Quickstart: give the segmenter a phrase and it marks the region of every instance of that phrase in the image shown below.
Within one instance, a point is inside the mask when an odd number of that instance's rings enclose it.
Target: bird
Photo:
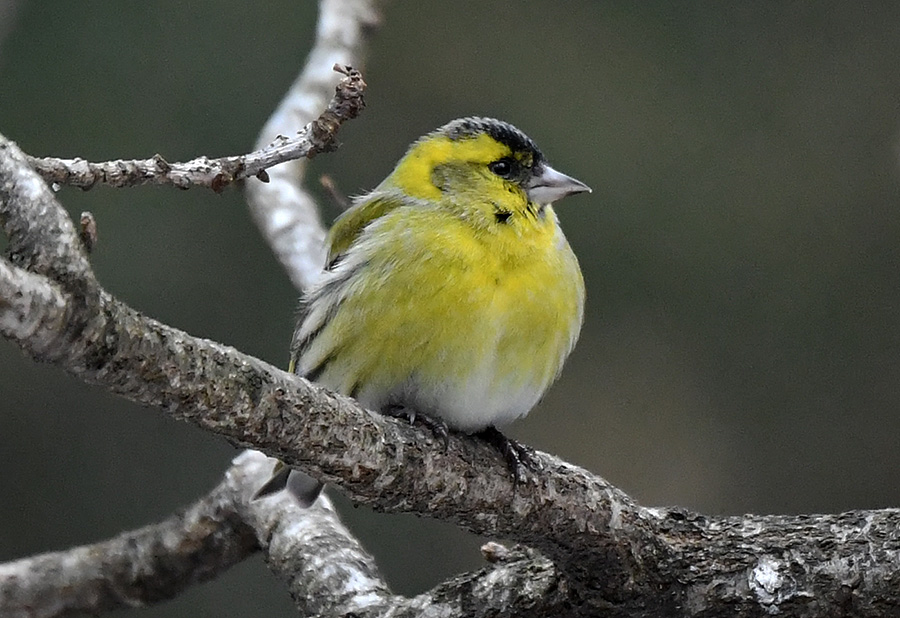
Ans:
[[[529,413],[557,377],[578,338],[584,316],[585,288],[579,264],[561,229],[552,204],[569,195],[591,191],[587,185],[552,168],[533,140],[508,122],[486,117],[458,118],[414,141],[389,175],[372,191],[355,199],[352,206],[336,219],[327,237],[328,251],[323,273],[301,298],[301,315],[292,339],[290,371],[329,389],[356,399],[365,408],[423,423],[446,441],[447,430],[479,435],[498,448],[518,481],[518,465],[527,459],[527,450],[497,429]],[[288,487],[301,504],[309,506],[321,492],[322,483],[279,462],[272,477],[257,493],[258,498]]]

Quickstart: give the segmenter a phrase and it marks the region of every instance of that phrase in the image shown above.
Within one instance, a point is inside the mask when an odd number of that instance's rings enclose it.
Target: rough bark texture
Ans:
[[[453,435],[446,453],[427,433],[361,409],[352,402],[225,346],[191,336],[140,315],[101,290],[88,269],[73,225],[12,143],[0,140],[0,213],[17,266],[6,262],[0,270],[0,289],[11,290],[0,306],[0,322],[6,335],[39,360],[55,363],[77,377],[215,432],[237,444],[255,446],[344,489],[355,500],[389,512],[410,512],[451,521],[478,534],[510,539],[541,551],[544,558],[527,559],[503,573],[529,590],[513,573],[536,572],[536,585],[563,591],[568,614],[630,616],[765,615],[784,611],[795,616],[833,614],[878,616],[897,606],[898,527],[900,511],[886,510],[830,516],[711,518],[677,510],[643,508],[598,477],[540,452],[534,455],[543,468],[517,487],[492,448],[475,439]],[[270,542],[285,525],[253,510],[257,519],[244,515],[260,536],[275,569],[296,583],[295,567],[291,567],[292,552]],[[341,558],[348,534],[327,531],[341,526],[328,518],[314,527],[328,556],[349,571],[366,566],[364,554]],[[374,571],[364,579],[348,576],[348,581],[364,583],[365,594],[349,594],[351,606],[361,611],[360,598],[371,601],[373,616],[400,602],[386,593]],[[438,593],[470,601],[475,599],[470,577],[446,584]],[[290,586],[299,600],[317,582],[305,579]],[[545,616],[549,609],[537,600],[528,614]],[[332,596],[331,611],[345,611],[348,602]],[[491,585],[492,601],[510,593]],[[561,598],[551,593],[547,599],[556,612]],[[323,607],[303,607],[307,611],[322,613]]]
[[[0,614],[6,618],[42,618],[82,613],[95,613],[122,608],[145,606],[175,597],[189,586],[210,579],[259,550],[256,534],[234,508],[245,480],[240,474],[230,474],[218,487],[195,504],[157,524],[125,533],[103,542],[40,555],[0,565]]]
[[[447,520],[481,535],[512,540],[525,547],[486,549],[491,566],[452,579],[411,600],[390,594],[369,556],[336,517],[326,498],[302,510],[285,495],[249,500],[268,475],[273,462],[255,451],[240,455],[220,486],[187,510],[153,526],[100,543],[0,565],[0,615],[46,617],[152,603],[215,574],[254,551],[263,550],[274,573],[285,582],[302,614],[374,616],[890,616],[900,614],[900,511],[891,509],[834,515],[711,517],[676,509],[646,509],[599,477],[540,452],[534,455],[541,468],[516,487],[495,450],[476,439],[452,435],[446,452],[427,432],[361,409],[354,403],[229,347],[194,337],[141,315],[103,290],[94,277],[75,227],[18,147],[0,135],[0,221],[9,240],[8,256],[0,261],[0,332],[37,360],[52,363],[80,379],[216,433],[236,444],[260,449],[341,488],[352,499],[386,512],[405,512]],[[311,122],[325,106],[335,80],[333,64],[357,64],[366,33],[376,21],[372,2],[323,0],[316,47],[305,70],[259,137],[264,145]],[[303,161],[294,161],[271,168],[269,184],[251,178],[246,189],[257,221],[299,288],[321,269],[323,231],[310,196],[302,187]]]
[[[553,564],[524,550],[503,551],[489,568],[448,581],[431,591],[410,599],[389,593],[372,560],[349,531],[340,523],[327,496],[308,509],[300,508],[286,493],[259,501],[250,500],[254,490],[269,477],[273,462],[260,453],[248,450],[237,458],[222,482],[211,493],[184,511],[159,523],[100,543],[54,552],[0,565],[0,613],[6,618],[49,618],[150,605],[176,596],[188,586],[215,576],[262,547],[271,569],[286,583],[302,615],[369,616],[495,616],[537,608],[559,615],[568,605]]]

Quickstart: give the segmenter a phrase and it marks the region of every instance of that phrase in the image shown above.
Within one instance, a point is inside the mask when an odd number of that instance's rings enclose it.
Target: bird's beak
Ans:
[[[548,165],[544,164],[537,173],[526,182],[524,187],[530,200],[543,206],[548,205],[566,196],[584,192],[592,192],[589,187],[576,179],[559,172]]]

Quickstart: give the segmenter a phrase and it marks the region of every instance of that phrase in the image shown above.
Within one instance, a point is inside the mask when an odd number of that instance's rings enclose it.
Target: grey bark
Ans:
[[[235,444],[255,447],[342,488],[352,499],[386,512],[410,512],[446,520],[482,535],[509,539],[540,551],[543,557],[530,564],[546,582],[548,559],[552,565],[553,591],[564,590],[569,613],[617,616],[767,615],[775,611],[796,615],[887,615],[897,607],[898,510],[884,510],[828,516],[709,518],[679,510],[643,508],[601,478],[540,452],[534,455],[543,469],[515,488],[504,465],[488,445],[454,434],[446,452],[422,431],[358,408],[355,403],[225,346],[197,338],[140,315],[104,291],[94,279],[70,220],[12,142],[0,140],[0,218],[10,241],[12,259],[0,271],[0,322],[3,332],[37,360],[54,363],[79,378],[222,435]],[[549,607],[536,603],[529,615],[544,615]],[[493,587],[494,595],[509,594],[508,589]],[[551,606],[558,609],[559,596],[550,595]]]
[[[0,332],[37,361],[54,364],[75,377],[218,434],[235,444],[259,449],[342,489],[352,499],[385,512],[412,513],[449,521],[478,534],[522,544],[510,550],[488,548],[489,567],[459,576],[412,600],[391,594],[368,556],[325,501],[303,511],[283,496],[250,501],[272,464],[259,453],[248,452],[238,458],[221,485],[189,509],[158,524],[98,544],[0,565],[0,615],[44,617],[151,603],[178,593],[183,586],[211,577],[253,551],[263,550],[274,573],[286,583],[302,614],[380,616],[769,616],[888,616],[900,614],[898,510],[890,509],[836,515],[711,517],[676,509],[643,507],[601,478],[543,453],[534,454],[542,468],[516,487],[494,450],[474,439],[453,435],[446,451],[426,432],[359,408],[354,402],[221,344],[196,338],[139,314],[104,290],[94,276],[76,230],[63,209],[14,144],[0,136],[0,222],[10,242],[6,258],[0,261]],[[271,183],[248,180],[248,199],[261,228],[298,287],[306,284],[321,267],[323,231],[310,196],[302,187],[303,161],[282,164],[268,171]],[[264,143],[316,117],[333,85],[325,76],[335,63],[357,65],[364,38],[377,19],[370,2],[323,0],[317,42],[308,66],[259,138]]]

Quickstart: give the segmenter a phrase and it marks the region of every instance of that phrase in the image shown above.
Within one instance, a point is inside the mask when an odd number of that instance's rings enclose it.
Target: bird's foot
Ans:
[[[538,466],[531,449],[506,436],[493,426],[489,426],[483,430],[475,434],[496,448],[504,459],[510,472],[513,476],[514,486],[518,486],[522,478],[523,469],[536,470]]]
[[[422,425],[431,431],[434,436],[442,445],[445,453],[449,446],[449,429],[446,423],[442,420],[428,416],[406,406],[400,405],[389,406],[385,411],[385,414],[394,418],[404,419],[412,425],[417,421]]]

